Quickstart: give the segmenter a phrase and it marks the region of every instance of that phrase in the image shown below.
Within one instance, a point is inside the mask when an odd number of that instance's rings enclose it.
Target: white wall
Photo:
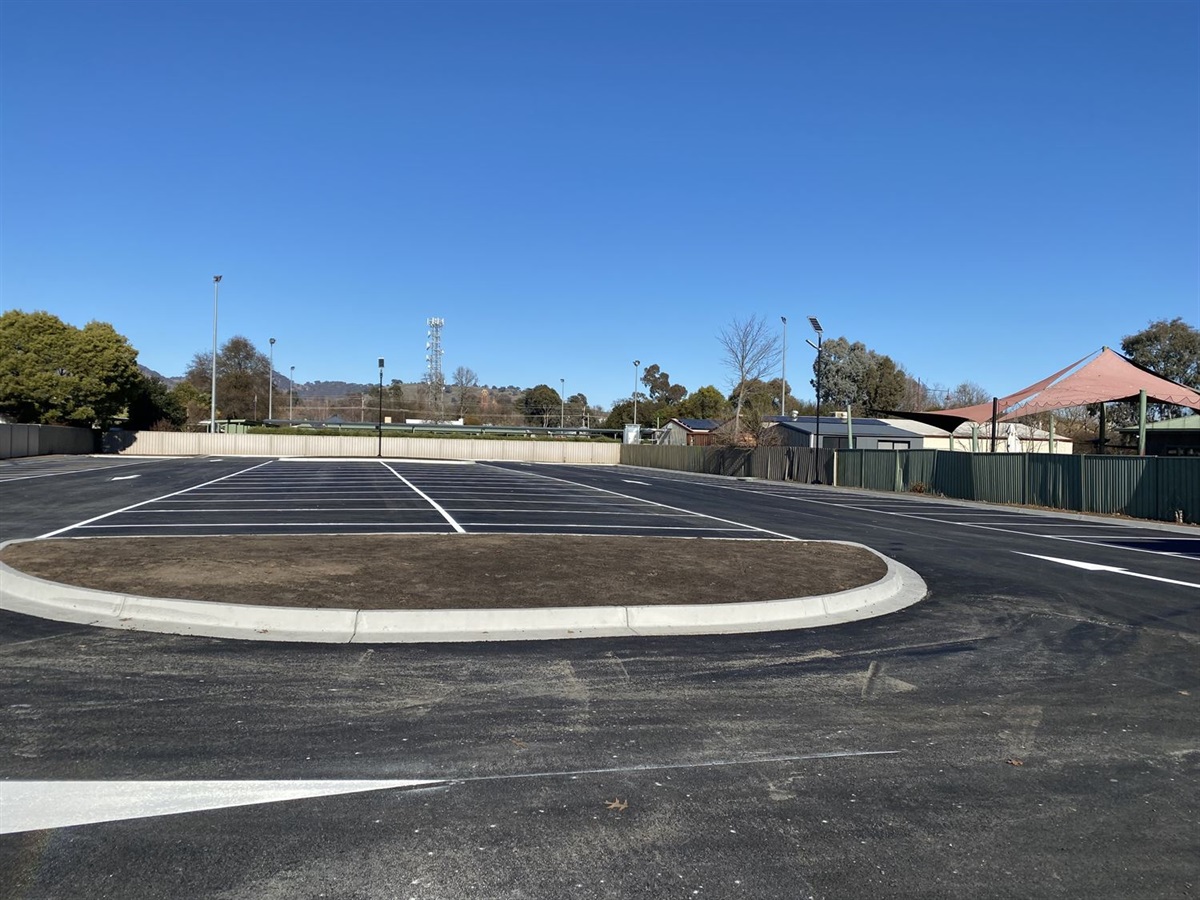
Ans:
[[[106,451],[130,455],[155,455],[178,456],[219,455],[293,457],[376,457],[380,446],[378,437],[274,434],[227,434],[146,432],[111,432],[106,438]],[[618,464],[621,445],[614,443],[396,437],[384,436],[382,443],[382,454],[384,458],[492,460],[598,464]]]

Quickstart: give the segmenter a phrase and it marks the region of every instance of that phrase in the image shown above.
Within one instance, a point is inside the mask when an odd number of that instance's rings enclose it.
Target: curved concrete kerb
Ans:
[[[928,593],[925,583],[915,571],[861,544],[838,542],[865,548],[886,562],[887,575],[872,584],[833,594],[755,602],[717,604],[469,610],[399,610],[301,609],[134,596],[67,585],[30,576],[0,562],[0,608],[53,620],[138,631],[257,640],[341,643],[394,643],[523,640],[677,634],[713,634],[783,630],[839,624],[888,614],[918,602]]]

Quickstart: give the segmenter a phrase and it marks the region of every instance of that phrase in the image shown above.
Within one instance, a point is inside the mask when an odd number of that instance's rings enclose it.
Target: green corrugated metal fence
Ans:
[[[1185,522],[1200,523],[1200,458],[1166,457],[1076,456],[1040,454],[975,454],[954,451],[820,450],[820,481],[835,484],[841,486],[893,492],[917,490],[959,499],[1126,515],[1137,518],[1175,521],[1178,513]],[[815,481],[817,457],[811,448],[765,447],[752,450],[737,448],[622,445],[621,462],[625,464],[743,477],[808,482]]]

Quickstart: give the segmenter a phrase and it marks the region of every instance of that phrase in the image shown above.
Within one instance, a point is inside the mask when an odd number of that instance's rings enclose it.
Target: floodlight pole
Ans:
[[[634,370],[634,376],[632,400],[633,405],[632,410],[632,423],[637,425],[637,398],[638,368],[640,365],[640,360],[635,359],[633,362]]]
[[[216,386],[218,311],[219,284],[222,279],[222,275],[213,275],[214,294],[213,315],[213,337],[211,369],[210,416],[210,433],[216,433]]]
[[[382,431],[383,417],[382,413],[383,403],[383,392],[384,358],[378,358],[379,376],[378,424],[378,448],[377,457],[382,458]]]
[[[779,414],[781,417],[786,416],[786,363],[787,341],[787,318],[781,315],[782,329],[781,378],[781,384]]]
[[[560,378],[561,391],[560,394],[560,429],[565,428],[565,378]]]
[[[293,417],[294,378],[295,367],[294,365],[290,367],[289,390],[289,427],[292,427]]]
[[[273,419],[273,394],[274,380],[273,357],[273,349],[276,342],[276,338],[272,337],[269,339],[270,349],[270,366],[268,404],[268,421]]]
[[[813,316],[809,316],[810,323],[818,337],[817,346],[816,420],[814,465],[815,475],[814,484],[821,484],[820,458],[821,440],[821,388],[823,361],[822,359],[823,329],[818,319]]]

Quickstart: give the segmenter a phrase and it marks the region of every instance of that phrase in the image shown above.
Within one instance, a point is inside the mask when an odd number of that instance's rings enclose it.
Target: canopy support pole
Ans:
[[[1139,391],[1139,416],[1138,439],[1138,450],[1139,456],[1146,456],[1146,450],[1147,390],[1143,389]]]

